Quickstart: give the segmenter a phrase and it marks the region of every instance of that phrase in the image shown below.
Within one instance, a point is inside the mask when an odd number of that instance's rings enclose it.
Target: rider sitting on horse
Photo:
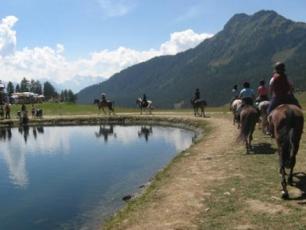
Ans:
[[[200,98],[200,93],[199,88],[196,88],[196,90],[192,101],[193,101],[194,104],[197,100],[201,99]]]
[[[250,83],[248,82],[244,82],[243,87],[243,88],[240,92],[239,97],[242,101],[242,104],[245,105],[253,105],[255,96],[254,90],[250,88]]]
[[[250,83],[248,82],[244,82],[243,87],[243,88],[240,92],[239,97],[242,101],[242,105],[238,108],[237,113],[237,119],[240,120],[240,114],[242,110],[245,105],[249,105],[253,106],[255,95],[254,90],[250,88]]]
[[[106,95],[107,94],[103,93],[101,95],[102,102],[107,102]]]
[[[143,94],[142,102],[142,106],[145,107],[149,106],[148,105],[148,103],[147,99],[146,94]]]
[[[301,107],[297,99],[294,97],[293,92],[293,87],[291,83],[289,81],[286,74],[285,73],[285,64],[278,61],[275,65],[275,71],[270,81],[270,92],[272,95],[272,97],[270,105],[268,109],[268,113],[269,115],[272,111],[272,110],[282,104],[292,104],[298,106],[300,109]]]
[[[265,81],[263,80],[262,79],[259,83],[259,88],[258,86],[257,93],[258,97],[256,98],[256,102],[261,103],[259,102],[265,101],[269,101],[269,99],[268,95],[269,91],[267,87],[265,85]]]

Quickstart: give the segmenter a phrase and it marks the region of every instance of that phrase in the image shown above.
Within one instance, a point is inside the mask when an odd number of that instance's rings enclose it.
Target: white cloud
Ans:
[[[175,32],[171,34],[170,40],[162,44],[160,50],[162,55],[163,54],[175,54],[179,52],[181,52],[194,47],[204,40],[213,36],[212,34],[202,33],[203,34],[198,34],[193,31],[193,30],[189,29],[181,32]]]
[[[125,15],[131,11],[135,6],[136,4],[135,0],[98,0],[98,3],[102,11],[106,17],[116,17]]]
[[[141,51],[132,49],[125,47],[120,47],[114,50],[104,50],[93,52],[86,58],[81,58],[73,61],[69,60],[65,57],[65,50],[63,44],[57,44],[55,48],[49,47],[36,47],[31,49],[26,47],[20,50],[16,50],[16,32],[12,28],[18,19],[13,16],[9,16],[0,21],[0,79],[7,81],[19,81],[24,77],[35,79],[47,79],[59,83],[70,80],[76,76],[89,76],[96,77],[98,76],[109,77],[115,73],[130,66],[150,59],[156,56],[167,55],[172,55],[194,47],[207,38],[211,37],[213,34],[199,34],[190,29],[184,31],[172,33],[169,41],[164,42],[158,49],[152,49]]]
[[[12,30],[12,28],[18,20],[15,16],[8,16],[6,17],[0,21],[0,56],[6,56],[11,54],[15,51],[16,43],[16,32]]]

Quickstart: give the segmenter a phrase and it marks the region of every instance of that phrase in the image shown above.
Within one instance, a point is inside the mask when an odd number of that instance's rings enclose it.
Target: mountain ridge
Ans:
[[[99,96],[101,92],[106,92],[111,99],[115,100],[117,104],[124,106],[134,106],[135,98],[145,93],[160,107],[172,107],[175,103],[184,101],[187,106],[195,88],[200,88],[203,97],[212,105],[220,105],[226,103],[231,98],[230,91],[233,84],[240,84],[248,79],[255,88],[259,80],[264,79],[268,80],[272,71],[273,63],[277,61],[285,61],[288,67],[288,72],[299,85],[306,88],[305,77],[306,63],[300,60],[306,60],[306,23],[289,20],[273,11],[260,11],[252,15],[242,14],[236,14],[225,24],[224,28],[213,37],[205,40],[196,47],[174,55],[156,57],[144,62],[127,68],[115,74],[108,80],[100,84],[93,85],[81,90],[78,96],[80,103],[88,103]]]

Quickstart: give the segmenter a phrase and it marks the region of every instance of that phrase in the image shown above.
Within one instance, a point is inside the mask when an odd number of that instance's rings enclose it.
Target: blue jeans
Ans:
[[[294,95],[291,94],[284,97],[272,97],[270,104],[270,105],[267,112],[269,114],[277,107],[282,104],[292,104],[298,106],[300,109],[301,107],[298,101],[294,96]]]

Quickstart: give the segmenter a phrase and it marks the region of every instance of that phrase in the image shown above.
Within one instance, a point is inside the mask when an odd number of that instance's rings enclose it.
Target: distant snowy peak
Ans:
[[[82,89],[88,86],[103,82],[104,81],[107,79],[103,77],[83,76],[80,76],[78,75],[69,80],[63,81],[65,82],[59,83],[52,82],[50,83],[54,84],[55,88],[60,91],[64,89],[70,89],[75,93],[79,92]]]

